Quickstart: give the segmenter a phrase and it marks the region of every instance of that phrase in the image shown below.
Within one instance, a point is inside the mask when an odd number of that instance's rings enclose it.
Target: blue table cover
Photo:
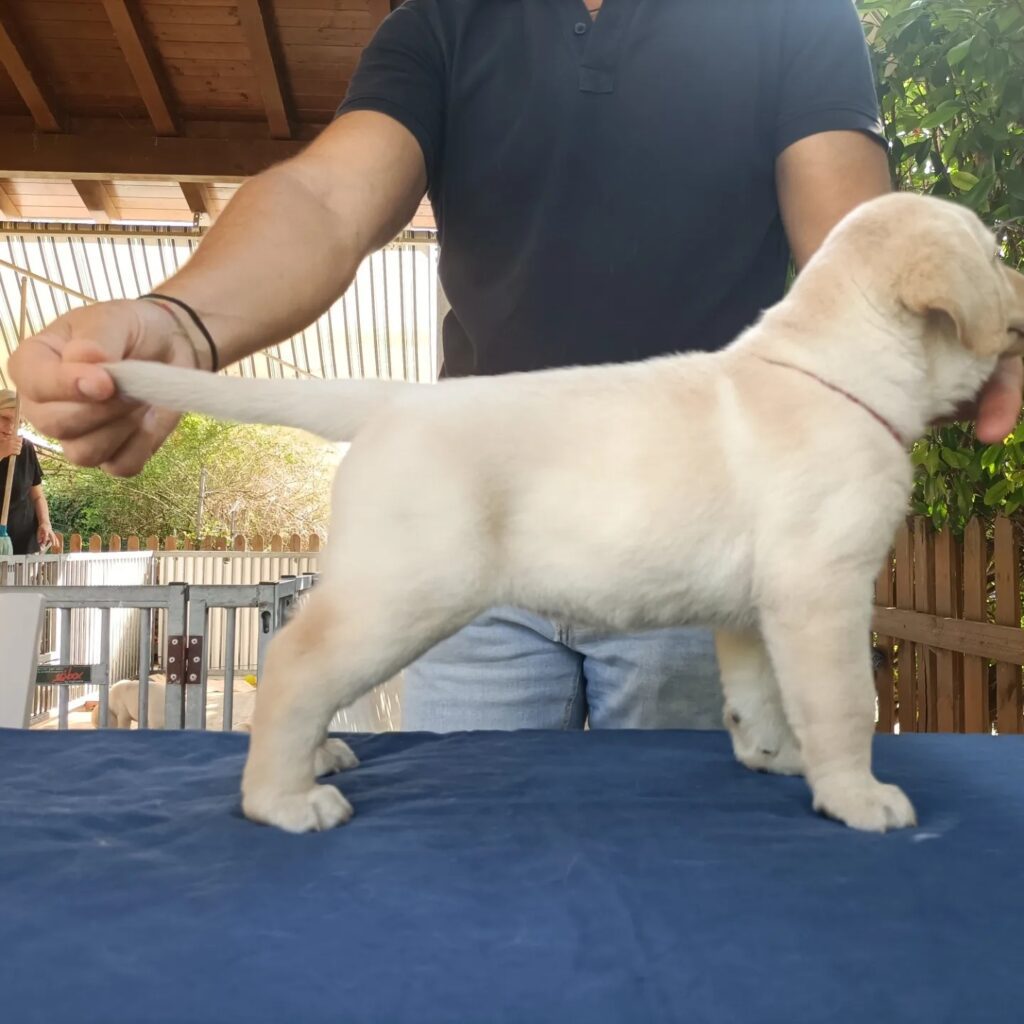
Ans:
[[[905,786],[920,812],[920,828],[882,836],[858,834],[812,814],[804,781],[753,774],[734,764],[725,734],[674,732],[395,734],[351,738],[364,764],[337,779],[357,809],[353,822],[332,832],[298,837],[250,824],[239,815],[238,786],[247,740],[242,734],[113,731],[73,733],[0,731],[0,1020],[13,1024],[188,1022],[221,1024],[501,1022],[579,1024],[815,1022],[1016,1022],[1024,1019],[1024,738],[918,736],[878,738],[878,774]]]

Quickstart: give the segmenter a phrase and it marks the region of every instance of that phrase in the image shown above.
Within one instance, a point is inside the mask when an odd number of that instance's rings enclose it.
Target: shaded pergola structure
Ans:
[[[31,330],[79,303],[141,294],[181,264],[245,178],[295,154],[330,121],[363,49],[395,0],[5,0],[0,5],[0,380],[16,337],[19,277],[29,279],[28,319]],[[301,336],[243,363],[238,372],[257,375],[384,376],[430,379],[436,371],[438,297],[434,224],[426,203],[398,240],[366,263],[348,295]]]

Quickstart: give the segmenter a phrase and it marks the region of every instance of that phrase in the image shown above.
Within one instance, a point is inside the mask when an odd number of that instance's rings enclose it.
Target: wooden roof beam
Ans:
[[[178,129],[155,53],[148,43],[141,17],[135,4],[124,0],[101,0],[114,31],[116,38],[158,135],[178,135]]]
[[[204,184],[193,182],[179,182],[179,186],[193,215],[200,218],[205,217],[209,221],[213,220],[214,214],[208,190]]]
[[[260,0],[238,0],[237,6],[240,19],[261,91],[271,137],[277,139],[291,139],[292,132],[280,76],[271,46],[269,24]]]
[[[7,183],[6,180],[0,180],[0,212],[5,218],[12,219],[21,217],[20,209],[6,188]]]
[[[139,136],[131,133],[89,134],[42,134],[26,132],[0,132],[0,178],[25,176],[91,180],[130,179],[154,179],[177,181],[234,182],[243,180],[297,154],[307,144],[299,140],[186,138],[182,137]]]
[[[5,5],[0,5],[0,59],[29,110],[38,128],[47,132],[58,132],[62,130],[61,117],[39,71],[31,63]]]
[[[96,222],[105,224],[122,218],[117,207],[104,181],[87,179],[73,179],[72,184],[86,208]]]

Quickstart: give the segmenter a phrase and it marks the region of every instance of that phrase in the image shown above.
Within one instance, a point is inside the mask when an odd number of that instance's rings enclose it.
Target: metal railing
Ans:
[[[114,615],[131,611],[138,616],[136,671],[129,676],[139,678],[138,722],[149,723],[150,676],[155,664],[165,667],[164,728],[206,729],[211,656],[217,651],[224,669],[223,700],[220,728],[230,731],[234,724],[235,656],[238,614],[251,609],[257,618],[256,673],[259,678],[268,641],[288,619],[302,596],[316,581],[311,575],[249,585],[188,585],[180,582],[158,585],[98,586],[30,586],[22,588],[42,595],[49,615],[56,617],[55,650],[46,652],[39,660],[49,670],[36,689],[56,692],[58,728],[68,729],[71,703],[94,695],[98,701],[100,724],[108,724],[108,688],[122,676],[113,671]],[[89,644],[75,646],[71,620],[74,615],[94,616],[98,620]],[[224,618],[221,632],[211,644],[211,622],[214,611]],[[52,679],[56,667],[68,668],[59,683]],[[37,722],[45,711],[34,714]],[[52,697],[45,710],[53,707]]]
[[[131,585],[180,582],[189,586],[256,585],[294,576],[300,578],[317,573],[317,552],[153,551],[93,552],[9,557],[0,561],[0,586]],[[118,629],[112,642],[112,676],[115,680],[136,674],[138,612],[126,609],[113,615]],[[258,663],[260,628],[256,605],[239,608],[235,616],[234,672],[254,672]],[[208,652],[211,672],[227,671],[224,661],[227,609],[211,607]],[[96,642],[98,619],[93,611],[75,611],[71,620],[73,657],[84,660],[84,654],[74,653]],[[55,657],[55,623],[53,613],[47,613],[40,655]],[[50,711],[51,690],[39,689],[33,709],[34,718]]]
[[[255,613],[258,631],[256,639],[256,677],[260,678],[269,640],[290,617],[300,594],[314,584],[314,577],[308,575],[301,577],[287,576],[276,582],[245,585],[224,585],[192,586],[188,588],[188,674],[185,689],[185,728],[205,728],[208,703],[208,680],[210,669],[220,663],[224,672],[221,729],[229,730],[233,728],[237,638],[240,615],[251,609]]]
[[[55,664],[62,667],[89,666],[88,682],[79,687],[62,683],[57,685],[58,728],[67,729],[71,699],[85,696],[86,687],[94,687],[99,701],[99,721],[105,725],[108,720],[108,693],[111,680],[111,645],[112,613],[137,608],[139,616],[138,640],[139,722],[148,722],[149,679],[159,614],[164,614],[164,637],[181,635],[184,627],[187,589],[179,584],[160,586],[81,586],[33,587],[24,588],[42,595],[48,611],[55,612],[57,619],[57,658]],[[99,622],[97,651],[93,652],[72,652],[71,616],[76,611],[98,612]],[[168,723],[180,720],[180,708],[172,708],[171,689],[167,687],[165,716]]]

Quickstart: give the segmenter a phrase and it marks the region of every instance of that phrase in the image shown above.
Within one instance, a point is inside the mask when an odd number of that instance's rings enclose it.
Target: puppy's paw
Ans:
[[[813,787],[813,805],[815,810],[858,830],[879,832],[916,825],[916,815],[912,804],[900,788],[878,782],[873,776],[836,776],[822,781]]]
[[[784,742],[779,748],[773,749],[766,747],[757,749],[752,753],[747,753],[737,759],[752,771],[775,774],[795,776],[804,774],[804,768],[799,749],[794,742]]]
[[[348,821],[353,815],[353,807],[336,788],[326,785],[317,785],[302,793],[270,793],[262,792],[248,793],[243,796],[243,811],[250,820],[274,826],[291,833],[302,833],[312,831],[324,831]]]
[[[802,775],[804,768],[799,746],[793,733],[780,712],[753,717],[749,715],[743,716],[733,707],[726,706],[724,720],[730,735],[736,760],[751,770],[783,775]]]
[[[333,737],[327,739],[317,748],[314,758],[314,771],[317,778],[359,766],[359,760],[349,746],[341,740]]]

